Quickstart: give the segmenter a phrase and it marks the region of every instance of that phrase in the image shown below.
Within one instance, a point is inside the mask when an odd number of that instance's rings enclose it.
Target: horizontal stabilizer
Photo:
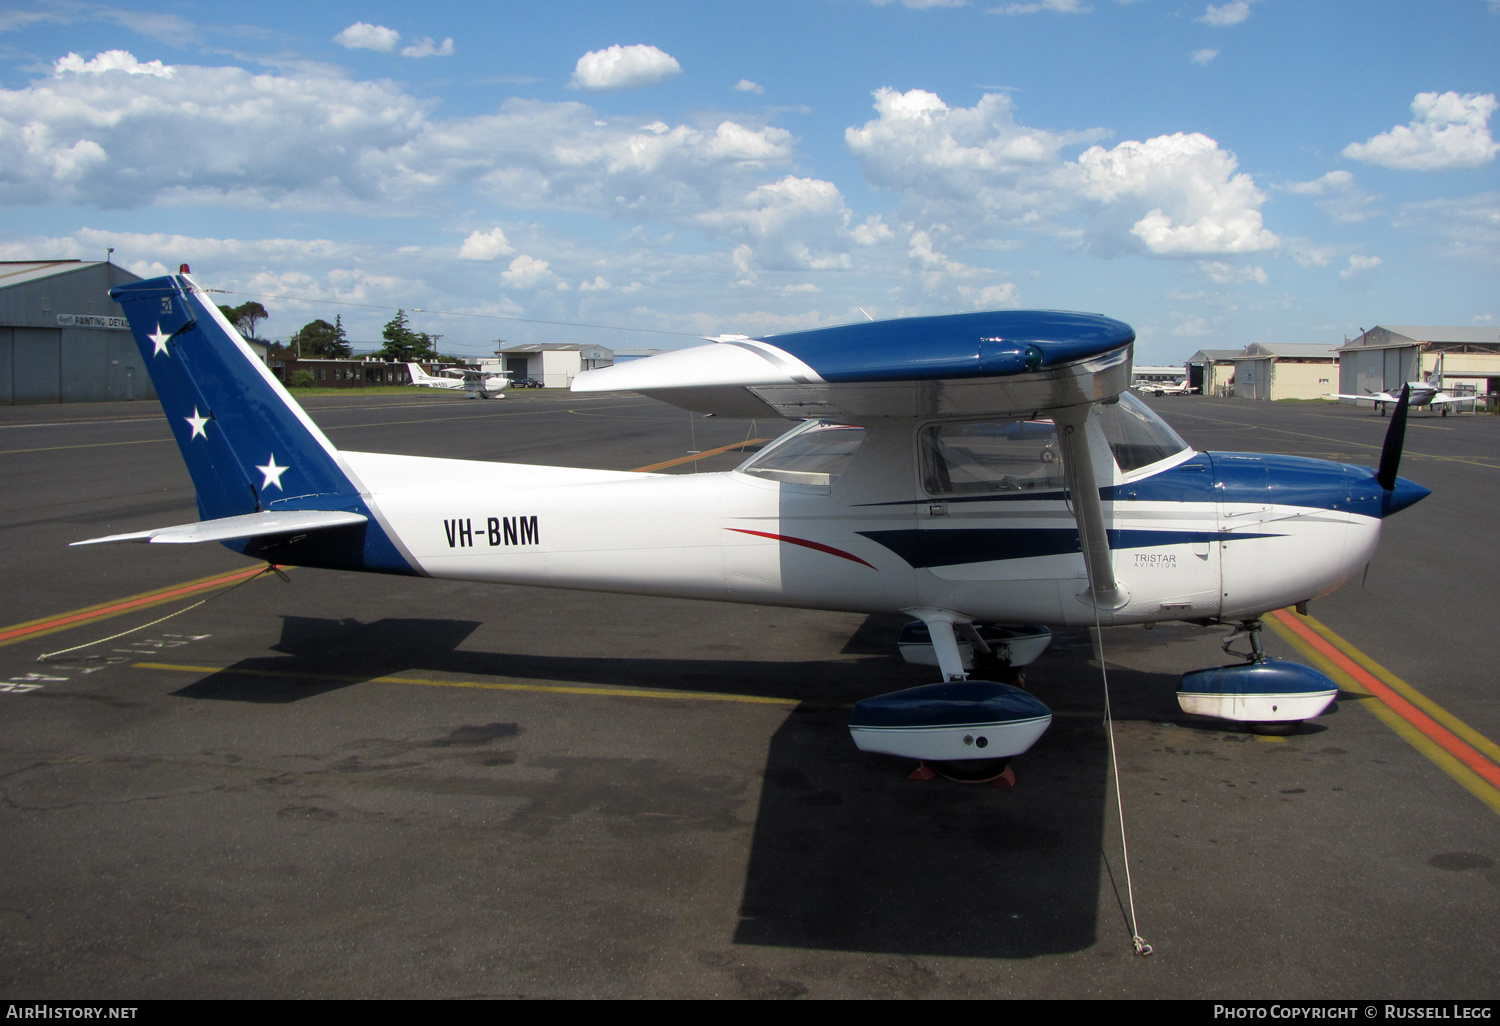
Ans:
[[[365,523],[368,519],[364,514],[342,511],[265,511],[255,513],[137,532],[102,537],[70,543],[74,546],[127,541],[178,544],[218,542]]]

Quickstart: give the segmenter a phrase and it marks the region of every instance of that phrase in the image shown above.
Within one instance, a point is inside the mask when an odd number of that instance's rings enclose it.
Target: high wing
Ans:
[[[1064,470],[1094,603],[1106,609],[1120,608],[1129,598],[1116,579],[1099,488],[1108,481],[1085,440],[1085,424],[1091,405],[1116,399],[1129,387],[1134,330],[1125,323],[1099,315],[1056,311],[999,311],[854,324],[765,337],[723,336],[709,344],[579,374],[571,387],[576,392],[635,391],[693,411],[743,417],[875,419],[1033,415],[1045,410],[1057,424]]]
[[[941,417],[1024,412],[1089,404],[1116,397],[1129,386],[1133,330],[1124,323],[1098,315],[1050,311],[1003,311],[854,324],[764,337],[722,336],[705,345],[580,373],[571,384],[574,392],[635,391],[696,412],[745,417]]]

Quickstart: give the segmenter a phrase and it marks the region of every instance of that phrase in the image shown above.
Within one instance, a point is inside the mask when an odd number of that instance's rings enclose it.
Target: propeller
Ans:
[[[1405,384],[1403,388],[1391,419],[1383,445],[1376,478],[1381,488],[1387,492],[1392,492],[1395,487],[1403,447],[1410,393],[1410,384]]]

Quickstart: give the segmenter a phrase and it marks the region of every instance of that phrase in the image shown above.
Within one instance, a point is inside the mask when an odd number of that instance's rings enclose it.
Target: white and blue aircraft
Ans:
[[[215,542],[276,564],[863,612],[902,612],[923,623],[942,681],[858,704],[850,728],[861,748],[941,763],[1005,759],[1026,749],[1051,721],[1045,704],[1008,683],[970,680],[959,642],[984,651],[996,625],[1118,625],[1180,620],[1240,624],[1254,646],[1247,663],[1185,675],[1180,700],[1191,711],[1282,728],[1323,711],[1335,686],[1311,668],[1265,658],[1258,643],[1260,614],[1324,596],[1360,573],[1374,552],[1383,519],[1423,498],[1428,490],[1396,476],[1406,404],[1393,419],[1379,470],[1291,456],[1195,451],[1128,390],[1134,332],[1125,323],[1092,314],[1012,311],[911,318],[749,338],[738,336],[578,375],[575,392],[635,391],[700,413],[793,420],[799,424],[732,472],[685,475],[616,472],[355,452],[336,448],[256,357],[184,267],[182,273],[116,287],[111,294],[123,306],[197,490],[201,521],[88,541]]]
[[[1461,403],[1474,404],[1488,397],[1479,395],[1452,395],[1443,390],[1443,354],[1439,354],[1433,373],[1428,381],[1407,381],[1402,389],[1409,395],[1409,405],[1414,408],[1437,408],[1444,417],[1448,416],[1450,406]],[[1352,394],[1325,393],[1330,398],[1373,402],[1381,417],[1386,415],[1386,405],[1394,405],[1400,401],[1400,395],[1383,391],[1378,393]]]
[[[441,372],[437,375],[429,375],[417,362],[407,364],[412,386],[435,388],[467,392],[469,398],[504,398],[503,391],[509,384],[509,374],[505,372],[486,374],[480,371],[467,369]]]

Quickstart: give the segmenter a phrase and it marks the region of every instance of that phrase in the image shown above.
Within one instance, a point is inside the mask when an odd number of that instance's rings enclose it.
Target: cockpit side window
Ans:
[[[1127,474],[1165,459],[1188,448],[1187,443],[1141,400],[1129,392],[1120,394],[1118,402],[1098,406],[1095,412],[1115,460],[1122,472]]]
[[[788,433],[738,468],[743,473],[783,482],[812,485],[832,485],[864,440],[865,428],[826,421],[810,421]]]
[[[924,486],[930,495],[947,495],[998,492],[1061,490],[1064,484],[1056,437],[1056,425],[1050,420],[1014,420],[955,422],[928,425],[921,431],[919,443]]]

